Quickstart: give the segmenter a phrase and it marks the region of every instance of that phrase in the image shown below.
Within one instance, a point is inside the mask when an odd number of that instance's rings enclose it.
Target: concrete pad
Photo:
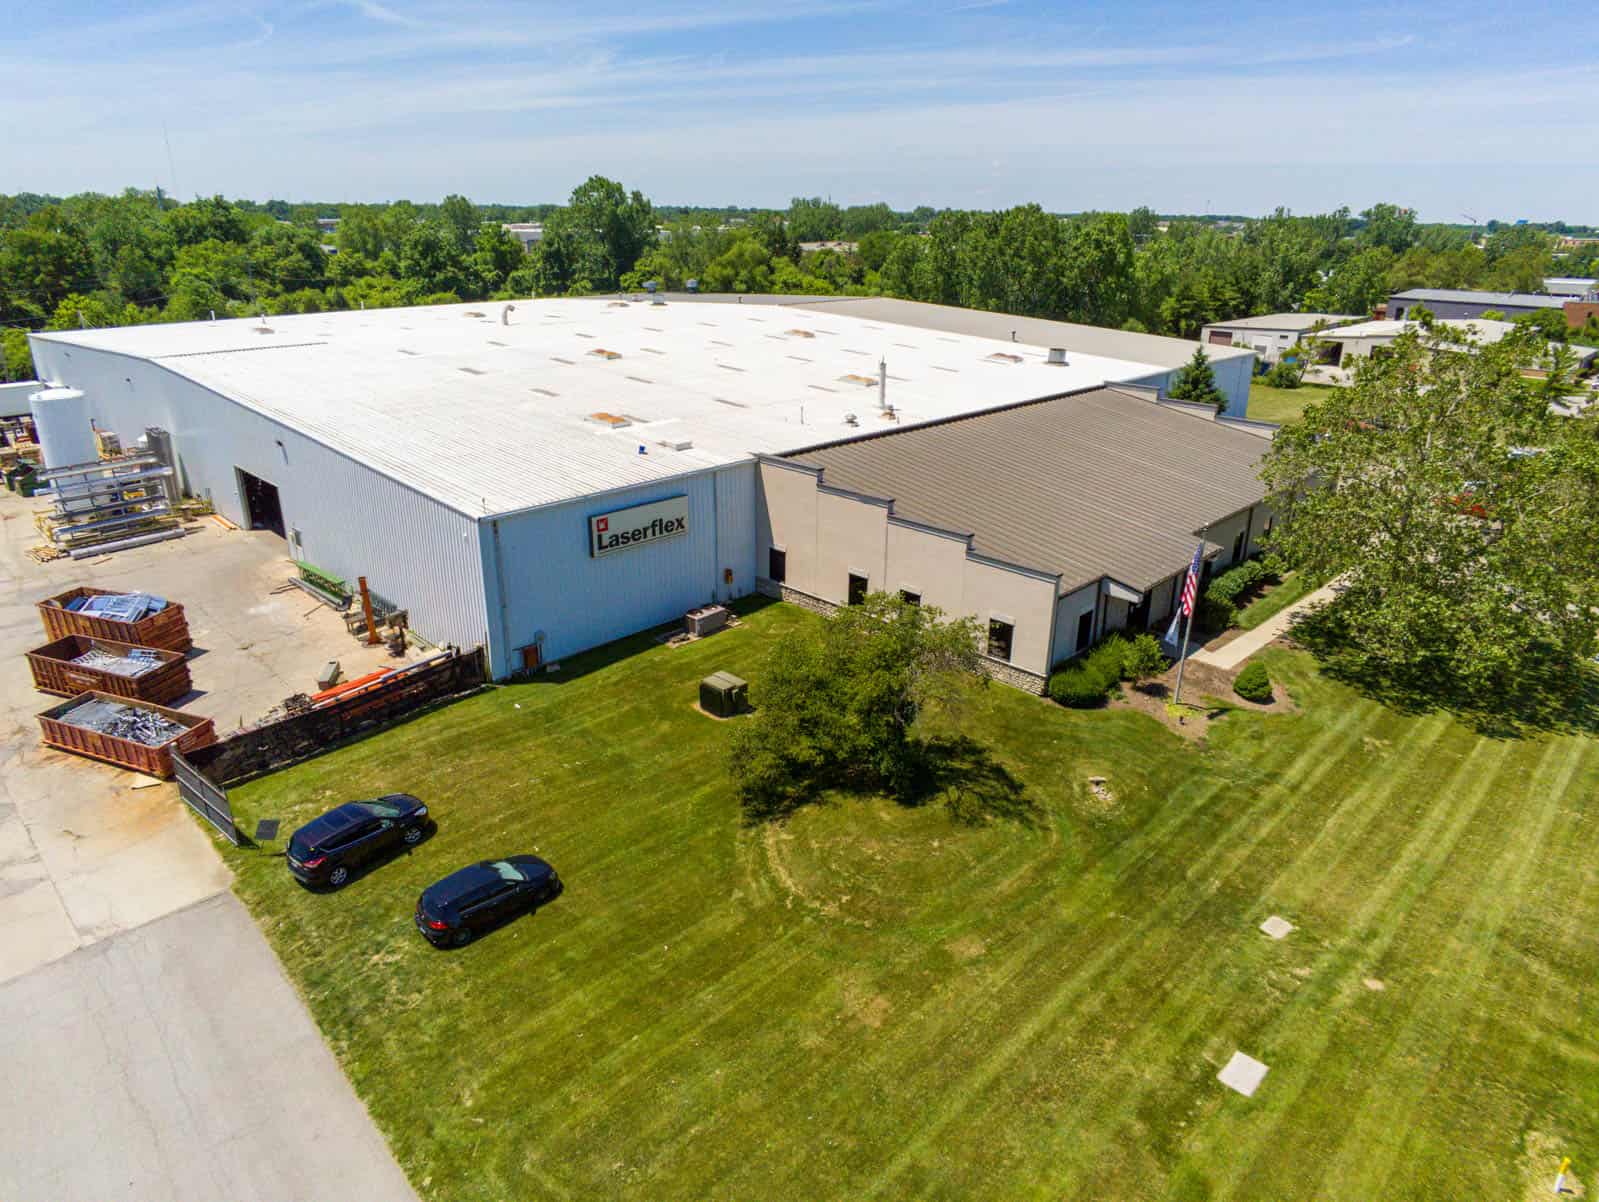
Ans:
[[[1265,920],[1260,926],[1260,930],[1274,940],[1280,940],[1297,928],[1280,916],[1272,915]]]
[[[1218,1074],[1218,1080],[1232,1089],[1247,1097],[1252,1096],[1268,1072],[1268,1066],[1239,1051],[1235,1051],[1231,1059]]]
[[[175,1202],[305,1202],[342,1197],[385,1202],[415,1202],[412,1191],[257,928],[232,894],[224,894],[141,927],[109,937],[0,988],[0,1197],[22,1199],[171,1200]]]

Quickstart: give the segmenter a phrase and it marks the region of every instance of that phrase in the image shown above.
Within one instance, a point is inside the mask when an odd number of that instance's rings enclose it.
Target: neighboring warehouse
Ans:
[[[1417,288],[1394,294],[1388,299],[1384,317],[1395,320],[1403,319],[1419,306],[1440,319],[1477,319],[1491,312],[1506,320],[1548,309],[1563,310],[1566,302],[1563,297],[1532,293]]]
[[[972,614],[986,633],[991,672],[1023,687],[1041,691],[1051,669],[1114,629],[1160,627],[1171,615],[1201,530],[1207,543],[1205,571],[1246,558],[1271,526],[1257,472],[1272,428],[1219,418],[1211,407],[1159,400],[1151,391],[1113,385],[980,416],[933,423],[914,430],[831,443],[761,460],[757,538],[767,548],[762,589],[815,608],[845,604],[871,591],[889,590],[953,614]]]
[[[1425,329],[1419,322],[1383,319],[1346,326],[1320,335],[1329,345],[1337,348],[1335,356],[1327,361],[1330,366],[1347,369],[1352,368],[1358,359],[1382,353],[1402,334]],[[1452,330],[1464,337],[1468,346],[1477,347],[1496,343],[1520,327],[1511,322],[1488,319],[1439,319],[1433,327]],[[1569,349],[1575,356],[1579,371],[1592,363],[1599,350],[1572,343]]]
[[[41,381],[82,392],[95,423],[131,444],[150,426],[168,431],[182,487],[241,525],[280,533],[288,556],[350,581],[364,575],[375,592],[406,610],[415,631],[436,642],[484,646],[499,677],[680,617],[687,609],[752,593],[770,568],[769,547],[758,534],[760,457],[1065,396],[1112,382],[1159,384],[1195,344],[1101,330],[1102,338],[1029,345],[1026,320],[981,313],[969,324],[1006,333],[987,338],[894,319],[853,305],[686,304],[575,299],[336,313],[36,334],[30,339]],[[1167,499],[1177,525],[1225,517],[1202,506],[1189,512],[1180,496]],[[1062,409],[1061,475],[1074,470],[1069,409]],[[1188,453],[1196,476],[1208,472],[1209,443],[1196,442]],[[1232,428],[1185,414],[1185,427]],[[916,305],[942,320],[961,311]]]
[[[1297,346],[1306,337],[1322,331],[1362,320],[1360,316],[1316,313],[1277,313],[1213,323],[1202,328],[1201,340],[1213,354],[1216,347],[1234,347],[1249,349],[1264,363],[1276,364],[1284,352]]]

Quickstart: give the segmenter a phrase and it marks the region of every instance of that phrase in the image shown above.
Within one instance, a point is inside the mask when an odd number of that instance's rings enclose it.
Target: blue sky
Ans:
[[[1590,3],[1237,3],[1209,8],[1160,0],[1054,5],[1018,0],[748,0],[687,0],[661,6],[384,0],[315,3],[153,2],[6,4],[0,67],[7,98],[0,192],[106,190],[158,184],[183,197],[206,193],[327,200],[434,199],[456,190],[480,201],[556,201],[591,172],[608,174],[664,203],[782,205],[794,194],[825,194],[842,203],[993,207],[1034,200],[1056,211],[1150,205],[1162,211],[1263,213],[1281,204],[1301,213],[1392,199],[1437,220],[1533,218],[1599,222],[1599,6]]]

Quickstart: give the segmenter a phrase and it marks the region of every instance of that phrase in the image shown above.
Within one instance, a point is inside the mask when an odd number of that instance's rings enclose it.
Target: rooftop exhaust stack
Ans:
[[[502,326],[509,326],[509,314],[514,311],[516,306],[513,304],[509,303],[504,305],[501,311],[500,318]]]
[[[1047,364],[1063,366],[1067,365],[1067,355],[1066,348],[1060,347],[1052,347],[1048,349]]]
[[[878,398],[880,411],[887,412],[889,407],[886,397],[887,376],[886,371],[886,358],[880,358],[879,367],[879,394]]]

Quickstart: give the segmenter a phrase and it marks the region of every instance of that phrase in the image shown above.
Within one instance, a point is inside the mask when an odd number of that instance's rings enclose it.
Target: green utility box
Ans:
[[[699,703],[703,711],[718,717],[732,717],[749,709],[748,695],[748,682],[727,672],[717,672],[703,679],[700,684]]]

